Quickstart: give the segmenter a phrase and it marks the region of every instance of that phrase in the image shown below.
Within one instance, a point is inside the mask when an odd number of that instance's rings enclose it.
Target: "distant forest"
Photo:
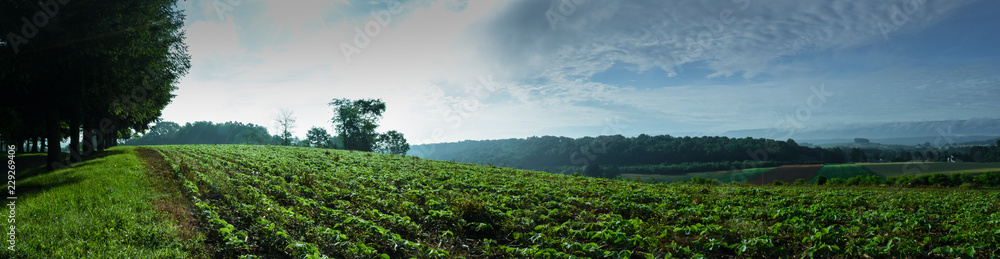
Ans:
[[[418,145],[407,153],[421,158],[511,167],[565,174],[579,173],[597,177],[615,177],[621,174],[675,174],[766,167],[794,164],[823,164],[857,162],[895,162],[918,161],[942,162],[955,161],[978,162],[1000,162],[1000,148],[994,145],[969,146],[965,145],[932,146],[928,145],[904,146],[895,145],[890,148],[869,148],[841,147],[827,148],[802,146],[790,139],[784,141],[760,138],[736,138],[709,136],[701,137],[676,137],[668,135],[651,136],[643,134],[635,137],[625,137],[621,135],[575,138],[548,136],[517,139],[488,140]],[[236,122],[216,123],[201,121],[182,125],[171,122],[158,122],[147,134],[125,141],[123,145],[222,144],[282,145],[286,143],[280,135],[270,135],[264,126]],[[330,148],[343,148],[339,138],[330,136],[323,130],[317,137],[312,131],[306,139],[292,138],[288,145]]]
[[[547,136],[515,139],[489,140],[420,145],[413,148],[412,154],[423,158],[512,167],[561,173],[579,172],[594,176],[612,177],[625,173],[648,174],[673,174],[776,166],[790,164],[816,164],[858,162],[946,161],[950,158],[973,162],[1000,162],[1000,150],[995,146],[958,147],[954,146],[943,147],[917,146],[895,149],[825,148],[801,146],[791,139],[784,141],[760,138],[698,137],[675,137],[668,135],[651,136],[643,134],[636,137],[626,137],[619,135],[575,138]]]
[[[258,125],[235,122],[215,123],[204,121],[200,121],[192,123],[187,123],[183,126],[173,122],[165,121],[157,123],[148,133],[124,141],[122,145],[172,145],[195,144],[229,144],[278,145],[283,144],[283,138],[278,135],[270,135],[265,127]],[[321,143],[314,140],[294,138],[290,141],[291,145],[320,147],[332,148],[340,146],[339,138],[331,137],[327,134]]]

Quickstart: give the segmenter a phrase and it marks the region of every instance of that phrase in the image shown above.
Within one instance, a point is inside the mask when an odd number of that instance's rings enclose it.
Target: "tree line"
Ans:
[[[177,82],[190,70],[190,59],[184,39],[184,15],[175,0],[122,1],[102,0],[73,1],[54,0],[0,0],[0,90],[6,98],[0,104],[0,141],[3,150],[13,146],[19,152],[46,152],[48,169],[62,168],[90,154],[122,143],[123,139],[140,138],[126,141],[131,144],[156,143],[226,143],[271,144],[275,138],[253,124],[197,122],[182,126],[161,121],[161,112],[173,98]],[[404,154],[409,148],[400,132],[392,131],[381,134],[369,134],[385,107],[379,99],[338,102],[338,118],[344,122],[356,115],[362,119],[350,121],[360,123],[344,126],[344,133],[335,139],[318,130],[310,132],[312,146],[335,147],[338,139],[349,149]],[[283,145],[291,145],[290,128],[285,128],[279,136]],[[69,138],[68,156],[62,154],[61,142]]]
[[[61,140],[70,138],[70,162],[81,161],[80,157],[118,144],[116,140],[133,132],[147,130],[174,96],[171,92],[181,76],[187,73],[190,64],[183,30],[184,16],[174,0],[122,1],[101,0],[74,1],[0,0],[0,90],[6,98],[0,105],[0,140],[7,146],[23,147],[25,143],[43,142],[46,149],[49,169],[64,167],[66,162],[59,148]]]
[[[966,161],[999,162],[1000,148],[993,146],[934,148],[926,147],[913,147],[909,149],[889,150],[833,147],[827,148],[801,146],[791,139],[784,141],[760,138],[735,138],[715,136],[694,137],[655,136],[642,134],[635,137],[626,137],[619,135],[575,138],[550,136],[493,140],[470,140],[458,142],[421,145],[414,148],[416,155],[430,159],[496,165],[569,174],[577,172],[590,176],[613,177],[619,174],[681,174],[689,172],[697,172],[779,166],[789,164],[823,164],[857,162],[928,160],[933,161],[946,161],[950,157],[960,157]]]
[[[158,122],[149,132],[123,142],[127,145],[170,145],[193,144],[240,144],[297,146],[342,149],[405,155],[409,149],[409,145],[402,133],[392,130],[385,133],[379,133],[375,131],[378,126],[378,121],[385,110],[385,105],[380,99],[365,99],[359,100],[335,99],[330,104],[334,109],[335,115],[331,120],[338,136],[333,136],[324,128],[315,126],[309,129],[304,139],[293,136],[291,130],[295,128],[296,118],[291,110],[283,109],[275,115],[274,120],[278,132],[274,135],[269,134],[267,128],[263,126],[238,122],[214,123],[206,121],[200,121],[183,125],[167,121]]]

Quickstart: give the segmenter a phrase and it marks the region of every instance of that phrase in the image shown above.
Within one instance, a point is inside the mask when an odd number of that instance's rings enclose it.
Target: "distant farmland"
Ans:
[[[689,180],[694,177],[700,177],[710,179],[717,179],[720,183],[740,182],[744,182],[763,172],[778,168],[776,167],[764,167],[760,168],[749,168],[741,170],[729,170],[705,172],[689,173],[681,175],[669,175],[647,174],[622,174],[621,177],[625,179],[634,179],[649,180],[651,179],[657,182],[672,182]]]
[[[844,179],[848,179],[857,176],[863,176],[871,174],[873,172],[866,167],[860,165],[854,164],[825,164],[809,181],[816,184],[816,178],[820,176],[824,176],[828,179],[839,178]]]
[[[805,179],[807,180],[813,177],[816,173],[824,165],[784,165],[757,175],[749,180],[749,183],[756,184],[769,184],[776,180],[780,180],[787,183],[791,183],[798,179]]]
[[[942,173],[948,174],[953,173],[979,173],[995,171],[1000,171],[1000,163],[958,163],[936,162],[901,162],[899,163],[862,163],[856,164],[863,166],[872,172],[879,175],[887,177],[899,176],[907,174],[919,174]]]

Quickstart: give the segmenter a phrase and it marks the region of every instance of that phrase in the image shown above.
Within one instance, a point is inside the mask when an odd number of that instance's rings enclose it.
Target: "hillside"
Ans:
[[[810,142],[816,144],[824,144],[842,142],[848,142],[854,138],[868,138],[875,142],[886,144],[917,145],[926,142],[941,144],[946,144],[949,140],[957,143],[997,138],[1000,133],[1000,118],[977,118],[973,119],[928,121],[892,122],[864,123],[847,123],[821,126],[805,127],[795,130],[793,138],[802,142]],[[741,138],[746,136],[757,137],[771,137],[784,135],[788,132],[777,129],[749,129],[747,130],[736,130],[723,133],[722,135]]]
[[[919,257],[929,255],[986,257],[1000,253],[1000,194],[992,190],[929,189],[713,186],[670,185],[557,175],[547,173],[362,152],[290,147],[233,145],[190,145],[180,146],[120,147],[112,149],[114,161],[92,160],[72,168],[29,178],[29,182],[110,167],[119,169],[124,161],[129,161],[122,171],[109,171],[101,177],[136,179],[159,172],[176,176],[174,183],[158,186],[179,186],[186,200],[170,202],[180,208],[189,201],[202,238],[176,238],[184,228],[166,227],[163,234],[141,235],[140,241],[118,245],[160,244],[173,250],[152,250],[142,254],[181,255],[204,246],[213,258],[252,255],[267,257],[329,256],[339,258],[575,258],[728,257],[877,256]],[[26,255],[79,257],[93,250],[91,242],[137,235],[132,232],[111,232],[94,236],[87,228],[61,227],[49,220],[63,212],[37,211],[23,218],[28,224],[64,230],[57,251],[47,239],[27,238],[20,241]],[[170,197],[157,188],[137,188],[135,192],[101,191],[99,196],[28,196],[21,204],[48,204],[69,198],[82,207],[130,197]],[[89,225],[130,229],[133,218],[116,216],[123,211],[148,211],[150,219],[172,215],[139,203],[119,204],[116,210],[93,211]],[[43,187],[46,193],[94,187],[92,181],[84,180]],[[135,162],[139,155],[148,156],[144,166]],[[154,224],[145,219],[137,224]],[[105,243],[111,251],[116,244]]]
[[[772,167],[785,164],[832,163],[845,162],[842,150],[808,148],[791,141],[756,138],[702,137],[676,137],[668,135],[653,136],[642,134],[635,137],[626,137],[619,135],[575,138],[547,136],[512,139],[469,141],[415,145],[409,154],[430,159],[502,166],[567,174],[579,172],[592,176],[615,178],[615,174],[596,175],[588,173],[584,166],[592,165],[599,166],[605,173],[613,171],[622,174],[640,174],[681,175],[685,173],[727,170],[752,167]]]

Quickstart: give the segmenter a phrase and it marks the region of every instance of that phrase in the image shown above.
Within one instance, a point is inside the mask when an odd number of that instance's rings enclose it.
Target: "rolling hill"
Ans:
[[[657,184],[562,175],[498,167],[420,159],[414,157],[310,148],[233,145],[190,145],[182,146],[114,147],[105,155],[59,171],[26,176],[22,183],[38,189],[19,200],[19,219],[27,230],[19,235],[17,257],[84,257],[100,251],[127,251],[134,257],[215,257],[456,258],[575,258],[768,257],[841,256],[852,257],[995,256],[1000,253],[1000,192],[979,190],[939,189],[713,186]],[[70,207],[81,212],[70,218],[61,217],[67,212],[51,204],[75,204]]]

